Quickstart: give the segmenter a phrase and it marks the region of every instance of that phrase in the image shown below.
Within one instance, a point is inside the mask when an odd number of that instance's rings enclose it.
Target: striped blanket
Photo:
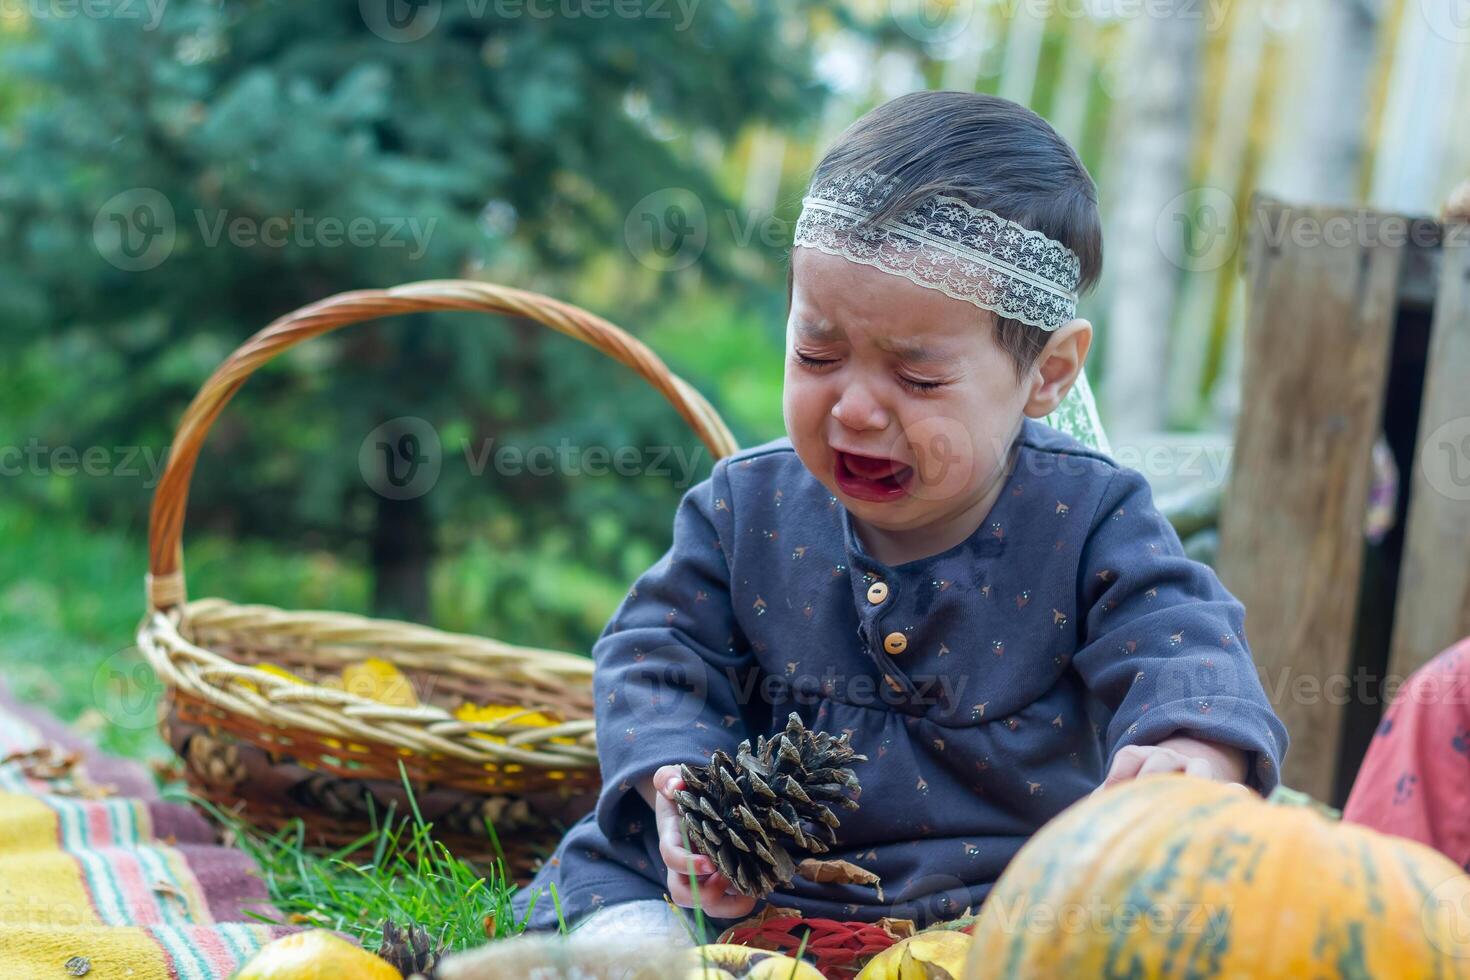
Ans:
[[[216,844],[212,827],[188,806],[160,801],[151,777],[140,765],[95,753],[48,714],[20,705],[0,690],[0,865],[0,974],[7,978],[86,976],[92,980],[208,980],[230,977],[263,943],[288,930],[258,924],[246,914],[250,909],[276,919],[248,856]]]

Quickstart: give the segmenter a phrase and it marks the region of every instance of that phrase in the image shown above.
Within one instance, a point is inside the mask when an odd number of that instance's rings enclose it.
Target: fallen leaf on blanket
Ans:
[[[175,885],[169,882],[160,880],[155,882],[152,886],[153,891],[161,895],[177,898],[180,902],[187,906],[189,901],[183,891]]]
[[[53,744],[47,744],[29,750],[13,752],[0,759],[0,765],[14,763],[19,763],[24,774],[29,778],[40,780],[51,780],[69,777],[81,757],[79,753],[67,750]]]
[[[312,910],[304,913],[299,912],[290,914],[287,919],[290,924],[303,925],[317,925],[329,923],[330,919],[322,913],[316,910]]]
[[[72,976],[79,977],[84,976],[90,972],[91,968],[91,962],[87,957],[81,956],[74,956],[67,960],[64,966],[68,973]]]
[[[797,867],[797,875],[817,883],[834,883],[872,885],[876,888],[879,902],[885,902],[879,876],[850,862],[838,860],[822,860],[810,858],[800,862]]]
[[[150,768],[156,778],[164,782],[182,782],[186,778],[184,766],[175,759],[165,760],[150,760]]]
[[[74,796],[93,800],[110,798],[118,794],[117,786],[110,784],[95,784],[85,780],[79,772],[73,774],[71,780],[53,787],[53,791],[56,795],[69,796]]]

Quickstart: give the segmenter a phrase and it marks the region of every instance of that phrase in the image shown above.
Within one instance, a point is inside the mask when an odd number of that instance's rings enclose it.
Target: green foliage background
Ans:
[[[701,0],[684,30],[679,18],[494,17],[473,4],[445,2],[435,29],[412,43],[385,38],[368,23],[371,4],[174,1],[155,25],[140,17],[35,16],[0,23],[0,444],[43,461],[0,476],[0,518],[9,545],[0,577],[0,653],[18,684],[77,716],[96,704],[96,664],[125,651],[143,607],[147,514],[157,467],[187,402],[230,351],[277,316],[340,291],[440,278],[479,278],[542,291],[583,305],[640,335],[719,407],[744,445],[780,435],[780,340],[784,319],[783,251],[732,231],[731,162],[725,153],[755,123],[809,136],[826,95],[812,72],[812,28],[862,29],[825,0]],[[666,475],[549,477],[470,472],[463,450],[483,446],[671,447],[704,456],[693,480],[707,475],[710,459],[667,405],[629,372],[574,342],[527,323],[452,314],[382,320],[316,339],[269,364],[249,380],[214,427],[194,477],[185,537],[189,595],[420,618],[446,628],[585,652],[632,580],[663,552],[681,491]],[[380,422],[404,415],[427,419],[444,443],[444,472],[432,492],[408,506],[386,506],[358,469],[359,446]],[[668,273],[644,266],[625,241],[624,222],[642,198],[672,187],[692,190],[710,214],[708,247],[690,268]],[[156,267],[129,272],[114,263],[99,223],[119,194],[158,191],[175,214],[173,247]],[[305,229],[328,217],[431,228],[424,248],[321,244],[308,236],[277,247],[211,235],[221,222],[283,220]],[[108,473],[67,473],[57,453],[105,449]],[[383,589],[384,569],[421,577],[425,591]],[[422,544],[384,557],[394,533]]]

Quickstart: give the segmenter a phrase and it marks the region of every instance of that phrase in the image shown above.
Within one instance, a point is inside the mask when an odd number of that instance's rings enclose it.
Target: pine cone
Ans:
[[[405,928],[388,919],[383,926],[383,939],[376,954],[395,968],[406,978],[416,975],[432,977],[434,970],[445,951],[445,946],[435,942],[422,927],[411,925]]]
[[[680,767],[686,787],[674,796],[692,847],[712,859],[718,869],[744,895],[761,898],[795,877],[797,861],[788,850],[788,845],[805,855],[826,853],[837,840],[835,832],[840,823],[831,806],[856,811],[860,785],[848,763],[867,759],[851,750],[846,733],[840,738],[806,729],[795,712],[790,715],[785,731],[773,737],[760,737],[752,753],[750,740],[741,743],[734,759],[718,750],[707,767]]]

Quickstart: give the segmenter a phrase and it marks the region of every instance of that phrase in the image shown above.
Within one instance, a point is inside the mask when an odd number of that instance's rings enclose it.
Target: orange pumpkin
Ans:
[[[970,978],[1285,978],[1470,977],[1470,877],[1448,859],[1420,844],[1335,820],[1337,814],[1293,790],[1281,788],[1267,801],[1246,787],[1175,774],[1142,777],[1077,802],[1046,825],[1022,848],[981,907],[965,977]]]

